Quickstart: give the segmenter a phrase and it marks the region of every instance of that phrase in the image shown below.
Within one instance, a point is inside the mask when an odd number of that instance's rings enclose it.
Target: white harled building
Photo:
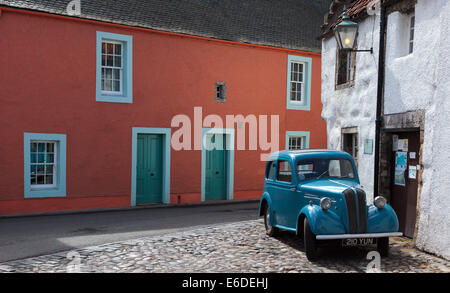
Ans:
[[[375,128],[379,66],[381,5],[385,6],[386,27],[384,69],[384,89],[381,101],[381,127],[379,173],[379,193],[386,197],[398,214],[401,232],[413,239],[419,249],[450,259],[450,0],[388,0],[378,1],[354,0],[350,1],[336,0],[331,4],[329,13],[325,16],[322,28],[322,87],[323,119],[327,122],[328,148],[348,151],[356,159],[362,186],[367,193],[369,202],[374,199]],[[353,50],[369,50],[373,47],[373,53],[339,50],[333,29],[339,23],[344,10],[345,4],[350,20],[360,25]]]

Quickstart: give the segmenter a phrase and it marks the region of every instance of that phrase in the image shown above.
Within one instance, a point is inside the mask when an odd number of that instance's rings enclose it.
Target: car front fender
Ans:
[[[367,233],[398,232],[399,226],[398,219],[396,213],[390,205],[386,204],[383,209],[379,209],[373,205],[369,206],[368,210],[367,227]]]
[[[298,220],[303,215],[307,218],[312,232],[317,235],[345,234],[345,229],[344,225],[341,220],[337,214],[330,210],[324,211],[320,206],[316,205],[308,205],[303,207],[298,216]],[[297,223],[297,234],[300,231],[298,225],[299,220]]]

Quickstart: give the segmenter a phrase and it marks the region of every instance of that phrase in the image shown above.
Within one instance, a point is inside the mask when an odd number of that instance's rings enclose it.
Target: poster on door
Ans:
[[[399,151],[401,152],[396,152],[395,159],[395,177],[394,184],[396,185],[405,186],[405,172],[407,168],[407,152],[403,152]]]

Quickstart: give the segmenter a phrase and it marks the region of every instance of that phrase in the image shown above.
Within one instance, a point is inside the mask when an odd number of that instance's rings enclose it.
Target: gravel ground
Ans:
[[[263,273],[278,272],[285,273],[310,272],[314,273],[327,272],[366,272],[366,268],[370,261],[366,258],[369,251],[376,248],[329,248],[321,250],[321,260],[312,263],[307,260],[303,247],[298,238],[293,233],[283,232],[275,238],[266,237],[261,219],[237,223],[204,227],[189,231],[125,241],[54,254],[3,263],[0,263],[0,272],[189,272],[223,272],[232,273],[236,272]],[[405,238],[392,238],[391,243],[391,252],[389,258],[381,258],[381,272],[450,272],[450,262],[432,255],[420,251],[412,247],[410,239]]]

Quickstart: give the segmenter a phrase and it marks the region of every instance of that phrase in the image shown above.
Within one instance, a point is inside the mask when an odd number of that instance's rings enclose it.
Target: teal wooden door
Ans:
[[[144,134],[138,134],[137,155],[136,202],[137,204],[154,203],[158,203],[162,202],[162,184],[163,178],[162,155],[162,135]]]
[[[210,150],[206,150],[205,179],[205,200],[211,200],[226,199],[226,184],[227,180],[226,171],[226,163],[227,153],[225,145],[226,136],[221,134],[212,135],[210,142],[214,144],[216,140],[222,138],[223,146],[222,150],[215,150],[217,149]]]

